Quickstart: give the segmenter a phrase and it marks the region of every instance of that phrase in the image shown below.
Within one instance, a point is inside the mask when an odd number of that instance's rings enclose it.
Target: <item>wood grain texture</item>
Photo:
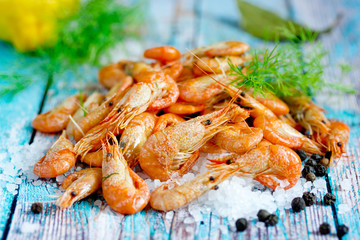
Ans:
[[[325,192],[317,194],[319,203],[299,213],[294,213],[290,210],[281,209],[276,212],[281,221],[274,227],[266,227],[255,220],[251,221],[249,228],[241,234],[234,231],[234,223],[209,213],[203,213],[201,222],[183,222],[190,217],[186,211],[163,213],[152,210],[145,210],[131,216],[125,216],[114,212],[102,202],[102,207],[94,205],[95,200],[103,200],[99,197],[93,196],[75,204],[71,209],[58,210],[51,202],[59,183],[45,184],[36,187],[30,182],[26,182],[21,185],[8,239],[204,239],[336,239],[336,235],[324,236],[318,234],[318,227],[323,222],[329,222],[335,234],[335,222],[331,208],[320,203]],[[171,44],[183,51],[190,48],[215,42],[233,39],[247,42],[253,47],[264,43],[260,40],[255,38],[238,28],[238,13],[235,1],[223,1],[220,8],[217,0],[205,1],[190,0],[176,1],[150,1],[149,6],[150,17],[147,32],[138,47],[143,48],[167,44]],[[331,186],[338,199],[335,207],[339,209],[339,204],[345,203],[351,206],[350,212],[338,214],[340,224],[346,223],[350,228],[350,232],[345,239],[355,239],[359,237],[359,184],[359,156],[360,118],[356,116],[360,109],[356,106],[356,98],[350,97],[347,101],[352,109],[335,111],[329,108],[329,116],[342,120],[349,124],[352,128],[348,157],[343,157],[330,171]],[[307,22],[319,22],[319,28],[330,22],[331,14],[327,15],[323,12],[332,13],[338,9],[353,12],[331,34],[322,36],[321,40],[331,53],[328,62],[336,64],[336,59],[351,59],[351,63],[359,63],[358,50],[359,31],[351,31],[360,25],[360,19],[354,14],[359,5],[354,1],[334,1],[325,3],[327,8],[323,9],[324,1],[290,1],[294,9],[294,15],[297,20]],[[48,110],[67,96],[74,93],[79,86],[73,84],[75,76],[62,76],[67,81],[59,81],[50,88],[44,111]],[[26,99],[29,109],[25,111],[26,117],[19,117],[16,112],[9,116],[0,130],[4,131],[11,125],[13,119],[24,119],[29,123],[37,111],[44,85],[38,85],[28,90],[27,94],[35,97],[31,102]],[[5,192],[0,200],[1,206],[5,206],[0,211],[0,231],[6,222],[13,197]],[[44,202],[44,212],[38,216],[30,211],[31,204],[36,201]],[[352,191],[344,191],[340,186],[343,179],[349,179],[353,185]],[[27,126],[19,140],[22,144],[28,141],[31,128]],[[354,74],[347,77],[346,81],[353,82],[360,76],[356,69]],[[26,232],[26,227],[30,222],[39,228],[32,232]],[[94,82],[95,70],[90,70],[88,79],[83,82]],[[36,138],[56,140],[53,136],[36,134]],[[286,13],[284,2],[278,1],[279,12]],[[339,73],[330,69],[325,73],[330,82],[332,75]],[[8,100],[0,99],[6,103],[8,113],[12,111],[14,104],[9,104]],[[25,95],[20,95],[13,103],[25,104],[22,99]],[[6,139],[0,136],[0,143],[5,143]],[[17,107],[16,111],[20,112],[24,110]],[[10,161],[7,157],[1,161]],[[10,53],[9,58],[16,54]],[[324,96],[324,102],[329,98]],[[4,187],[4,180],[0,186]]]

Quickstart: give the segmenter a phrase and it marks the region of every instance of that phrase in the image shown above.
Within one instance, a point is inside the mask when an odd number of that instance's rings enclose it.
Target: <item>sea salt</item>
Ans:
[[[318,190],[321,191],[326,189],[326,181],[322,178],[317,178],[313,183],[314,187]]]
[[[39,228],[40,230],[40,225],[41,224],[37,223],[24,222],[21,226],[20,231],[23,233],[32,233],[38,230]]]
[[[351,191],[352,189],[352,183],[350,179],[345,179],[341,181],[340,180],[340,184],[341,190],[346,191]]]
[[[349,205],[347,204],[339,204],[338,207],[338,212],[341,214],[349,212],[351,209]]]

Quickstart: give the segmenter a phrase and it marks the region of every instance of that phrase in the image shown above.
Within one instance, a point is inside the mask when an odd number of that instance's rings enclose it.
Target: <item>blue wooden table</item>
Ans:
[[[261,227],[253,220],[247,230],[242,233],[235,232],[226,218],[221,218],[210,213],[203,215],[203,222],[185,224],[184,219],[189,216],[175,212],[163,213],[151,210],[142,211],[134,215],[124,216],[113,212],[95,197],[86,199],[66,210],[60,210],[53,205],[51,196],[56,194],[61,179],[51,183],[39,180],[35,181],[22,177],[21,172],[31,171],[31,167],[44,153],[56,137],[35,132],[31,127],[31,121],[37,114],[48,110],[70,94],[76,92],[77,84],[72,76],[58,76],[51,85],[47,76],[41,76],[41,80],[13,98],[5,97],[0,99],[1,116],[0,121],[0,207],[0,234],[6,239],[190,239],[336,239],[336,226],[346,224],[351,230],[343,239],[360,239],[360,159],[360,133],[359,100],[358,96],[329,96],[325,94],[318,97],[317,102],[328,110],[328,117],[345,121],[351,128],[351,136],[347,154],[341,158],[324,179],[327,184],[327,190],[318,197],[319,203],[298,213],[283,209],[277,211],[281,221],[276,226],[267,228]],[[145,27],[146,31],[140,41],[126,43],[127,53],[121,52],[116,57],[139,57],[143,50],[149,47],[167,44],[175,46],[182,51],[214,42],[228,40],[239,40],[249,43],[252,47],[259,46],[264,43],[240,29],[238,25],[239,15],[235,1],[199,0],[158,0],[150,2],[148,8],[149,18]],[[346,61],[356,68],[348,75],[344,76],[335,68],[328,68],[324,74],[327,81],[340,80],[345,83],[353,83],[356,89],[360,90],[360,2],[353,0],[300,0],[277,1],[253,1],[264,7],[316,29],[321,29],[332,23],[338,14],[344,15],[341,22],[332,32],[321,36],[320,40],[330,54],[326,60],[331,67]],[[22,58],[9,44],[0,43],[0,73],[5,71]],[[338,201],[332,206],[321,205],[321,200],[326,191],[336,195]],[[36,201],[44,201],[44,210],[42,214],[36,215],[30,211],[31,204]],[[332,229],[332,235],[323,236],[318,233],[318,227],[323,222],[328,222]],[[18,169],[16,161],[22,155],[29,164],[29,169],[22,169],[18,174],[14,174]],[[96,81],[96,71],[89,71],[83,82]],[[40,152],[34,153],[30,144],[37,144]],[[348,188],[340,187],[350,180],[352,187]]]

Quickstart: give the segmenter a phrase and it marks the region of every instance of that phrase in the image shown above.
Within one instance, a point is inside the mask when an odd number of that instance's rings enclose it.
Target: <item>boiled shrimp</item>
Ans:
[[[104,141],[108,133],[110,132],[116,135],[120,134],[133,118],[146,110],[157,96],[159,95],[161,91],[157,83],[145,84],[147,83],[137,83],[131,87],[121,99],[113,108],[106,118],[99,123],[99,124],[88,131],[84,137],[80,139],[81,140],[75,144],[75,151],[78,156],[84,157],[88,152],[96,150],[101,147],[101,141]]]
[[[127,75],[125,71],[122,67],[124,64],[124,62],[120,62],[115,64],[111,64],[107,66],[102,67],[99,72],[98,77],[100,84],[107,88],[111,88],[116,85],[120,83],[123,89],[125,89],[130,86],[133,82],[132,78],[128,75]]]
[[[278,144],[284,146],[294,149],[301,149],[309,153],[322,154],[320,147],[322,147],[314,141],[306,137],[295,129],[279,119],[275,117],[257,116],[253,123],[254,127],[262,129],[263,131],[264,138],[274,144]]]
[[[113,210],[122,214],[134,214],[140,211],[148,204],[150,197],[150,193],[148,188],[146,182],[142,179],[128,166],[126,161],[119,150],[116,139],[113,135],[112,138],[115,143],[114,145],[106,144],[108,145],[103,144],[104,156],[102,167],[102,177],[103,175],[102,186],[103,194],[104,198],[108,204]]]
[[[238,155],[232,159],[231,164],[221,163],[223,164],[213,164],[208,167],[212,170],[228,172],[226,171],[236,171],[237,176],[244,176],[251,177],[258,181],[262,184],[270,188],[275,189],[283,184],[287,184],[284,189],[292,188],[298,181],[300,177],[301,165],[300,157],[291,149],[280,145],[268,145],[266,146],[258,147],[243,155]]]
[[[101,103],[101,105],[81,118],[81,119],[77,120],[75,126],[72,131],[75,140],[78,141],[91,129],[98,125],[114,108],[116,104],[120,101],[126,92],[128,90],[122,90],[117,83],[110,91],[115,93],[111,95],[112,96],[107,95],[106,100]]]
[[[53,178],[63,174],[69,170],[75,165],[76,159],[75,154],[73,148],[74,147],[71,141],[69,141],[64,130],[59,138],[52,146],[48,151],[45,156],[41,158],[38,162],[36,162],[33,169],[33,173],[38,176],[42,178]]]
[[[237,106],[229,104],[226,108],[213,112],[209,114],[200,116],[185,122],[181,122],[177,124],[168,127],[151,135],[146,142],[140,152],[139,162],[142,169],[152,178],[164,181],[176,175],[176,174],[181,176],[190,170],[190,169],[196,161],[199,153],[198,149],[207,141],[213,137],[218,131],[222,130],[224,124],[236,117],[242,115],[244,119],[248,117],[248,112]]]
[[[235,65],[238,66],[243,66],[247,60],[247,58],[235,56],[231,56],[227,57],[218,57],[214,58],[206,57],[202,57],[195,61],[194,64],[196,67],[203,70],[202,73],[196,73],[196,75],[203,75],[207,73],[213,74],[214,73],[218,74],[227,73],[230,69],[229,61]]]
[[[259,144],[263,137],[263,133],[262,129],[251,127],[243,126],[239,126],[235,124],[227,124],[228,128],[216,134],[213,139],[216,145],[217,145],[223,149],[227,150],[229,152],[240,154],[244,154],[252,148]]]
[[[156,189],[151,193],[150,204],[153,209],[164,211],[170,211],[184,206],[195,200],[228,178],[235,175],[252,177],[264,185],[274,189],[280,186],[280,180],[289,182],[285,189],[289,189],[296,184],[300,176],[301,166],[301,161],[298,155],[290,149],[282,146],[272,145],[254,149],[243,155],[232,154],[233,162],[229,164],[216,163],[209,166],[210,171],[203,174],[191,180],[180,185],[174,182],[162,185]]]
[[[103,95],[98,92],[95,92],[89,96],[86,100],[81,108],[77,110],[68,123],[66,128],[66,132],[68,136],[74,136],[74,132],[76,128],[77,122],[81,121],[81,119],[91,112],[98,108],[98,107],[101,103],[103,99]]]
[[[68,176],[63,182],[61,186],[66,190],[61,197],[56,200],[56,205],[62,208],[67,208],[74,204],[74,202],[78,201],[90,195],[96,191],[101,188],[102,180],[102,172],[101,168],[88,168],[73,173]]]
[[[281,100],[274,95],[267,93],[269,94],[265,94],[265,96],[256,96],[256,98],[255,99],[269,109],[277,116],[285,115],[289,113],[289,108],[286,103]]]
[[[176,61],[180,59],[181,55],[181,53],[175,48],[171,46],[159,46],[161,47],[156,47],[145,50],[144,55],[145,59],[146,58],[154,59],[163,63],[166,63]]]
[[[68,98],[62,103],[46,113],[39,114],[32,122],[32,127],[37,130],[46,133],[55,133],[61,131],[65,129],[70,119],[68,115],[72,115],[80,108],[80,103],[79,99],[82,98],[84,101],[86,97],[85,93],[80,95],[75,95]]]
[[[167,113],[171,113],[179,115],[188,115],[203,111],[206,107],[206,105],[204,104],[193,104],[180,101],[179,101],[168,107],[163,110]]]
[[[205,102],[214,96],[221,93],[223,91],[223,87],[215,81],[226,83],[230,80],[222,75],[208,75],[183,81],[177,84],[179,88],[180,94],[179,99],[190,103],[194,102],[199,104]]]
[[[327,133],[330,129],[330,123],[324,114],[322,109],[316,105],[307,97],[291,97],[286,99],[285,99],[290,108],[291,113],[296,122],[297,122],[303,127],[308,130],[311,136],[315,132],[322,133],[320,134]]]
[[[133,118],[129,123],[123,132],[120,139],[120,148],[122,149],[123,155],[129,166],[131,169],[137,165],[139,156],[140,150],[148,138],[152,133],[154,129],[156,121],[155,115],[147,112],[144,112]]]
[[[239,56],[245,53],[245,52],[249,50],[250,46],[247,44],[242,42],[236,41],[228,41],[224,42],[220,42],[202,47],[197,48],[187,52],[182,55],[182,57],[184,60],[184,66],[192,65],[193,59],[194,61],[194,56],[198,57],[202,57],[206,56],[210,57],[229,56]]]
[[[186,120],[181,117],[175,114],[171,113],[166,113],[168,114],[161,115],[156,122],[153,132],[156,132],[162,130],[171,125],[176,124],[180,122],[184,122]]]
[[[93,152],[89,152],[82,158],[80,158],[81,162],[83,162],[87,164],[91,167],[100,167],[102,166],[103,154],[102,149],[98,149],[98,150]]]

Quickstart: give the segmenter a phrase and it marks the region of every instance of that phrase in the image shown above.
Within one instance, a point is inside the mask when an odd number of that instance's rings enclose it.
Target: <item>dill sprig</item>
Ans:
[[[138,36],[140,27],[144,19],[144,11],[143,4],[144,0],[140,0],[135,4],[127,6],[119,3],[115,0],[90,0],[88,1],[83,1],[78,12],[66,19],[61,20],[59,24],[56,43],[49,47],[40,48],[36,51],[26,54],[38,59],[42,63],[39,69],[32,74],[43,73],[61,74],[70,70],[76,74],[84,65],[95,66],[99,66],[102,60],[111,61],[105,58],[110,50],[125,39]],[[0,92],[0,97],[6,95],[13,96],[25,89],[30,85],[35,83],[38,79],[30,74],[19,74],[20,69],[33,68],[32,63],[27,62],[27,64],[19,66],[14,66],[15,70],[4,74],[8,80],[6,84],[2,84],[2,89]]]
[[[327,87],[349,93],[357,93],[351,86],[347,86],[340,84],[329,83],[324,80],[323,74],[325,66],[322,63],[323,58],[327,55],[321,44],[315,41],[317,35],[312,32],[304,30],[298,34],[293,34],[291,29],[286,28],[283,34],[291,41],[287,43],[278,44],[271,50],[267,49],[261,50],[257,49],[251,52],[252,58],[246,66],[246,74],[243,73],[241,67],[235,66],[231,61],[229,64],[231,70],[229,75],[236,76],[235,80],[233,80],[233,84],[240,88],[253,90],[254,94],[259,94],[264,95],[268,92],[272,93],[281,98],[285,98],[291,96],[305,95],[311,97],[315,95],[325,87]]]

